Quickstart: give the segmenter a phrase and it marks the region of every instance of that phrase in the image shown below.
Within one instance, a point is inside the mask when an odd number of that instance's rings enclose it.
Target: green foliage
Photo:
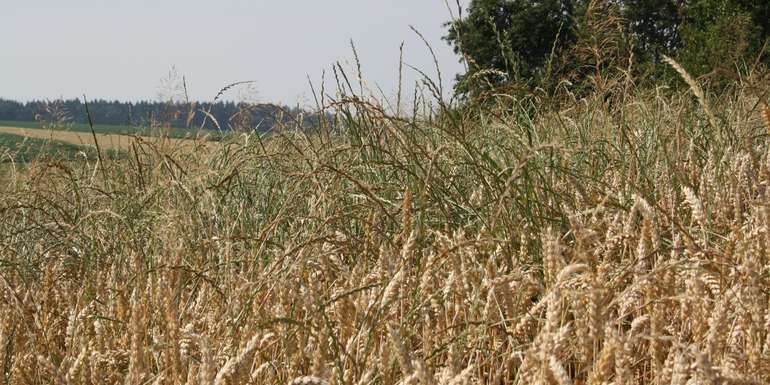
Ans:
[[[623,14],[628,23],[628,27],[634,39],[634,53],[638,62],[645,63],[655,62],[662,53],[672,52],[681,46],[680,31],[675,26],[682,24],[682,16],[677,2],[670,0],[624,0],[623,5]]]
[[[759,24],[754,21],[752,13],[737,2],[724,0],[699,0],[690,2],[685,14],[686,19],[681,28],[682,49],[677,52],[677,58],[682,65],[695,75],[700,76],[708,74],[714,75],[718,84],[728,82],[733,66],[753,59],[760,49],[764,38]]]
[[[770,34],[770,3],[745,0],[552,0],[544,1],[522,0],[472,0],[466,17],[449,24],[446,39],[469,63],[469,71],[459,76],[457,91],[466,94],[494,87],[519,85],[549,88],[566,79],[578,89],[585,87],[605,91],[627,75],[634,75],[638,79],[660,79],[667,67],[659,65],[663,54],[674,57],[689,71],[698,77],[705,74],[720,75],[714,85],[730,77],[735,65],[762,59],[764,43]]]
[[[449,33],[446,38],[454,47],[456,53],[464,55],[469,64],[469,72],[460,76],[458,90],[467,91],[484,83],[494,83],[511,79],[539,79],[547,73],[547,64],[550,53],[574,43],[576,37],[570,26],[574,9],[571,1],[549,0],[534,2],[527,0],[501,1],[496,0],[473,0],[467,17],[449,25]],[[494,69],[501,72],[487,72],[486,69]]]

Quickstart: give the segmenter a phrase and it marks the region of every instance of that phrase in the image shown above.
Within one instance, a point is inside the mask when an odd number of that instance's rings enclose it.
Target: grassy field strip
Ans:
[[[94,124],[93,129],[97,134],[117,134],[124,135],[139,134],[143,136],[160,136],[176,138],[185,138],[202,134],[214,134],[214,132],[206,130],[200,131],[192,129],[176,128],[153,128],[137,126]],[[15,127],[35,129],[45,129],[42,122],[18,121],[8,121],[0,120],[0,126],[9,127]],[[55,130],[66,131],[91,133],[92,128],[88,124],[76,123],[69,123],[64,127],[59,127]]]
[[[49,159],[72,159],[76,157],[78,153],[88,150],[88,148],[70,143],[53,140],[34,138],[26,136],[6,133],[0,133],[0,164],[18,162],[26,162],[37,158],[42,155],[49,157]]]
[[[25,136],[33,138],[57,140],[78,145],[94,146],[94,135],[86,132],[64,131],[28,128],[0,126],[0,133],[4,133]],[[96,138],[103,149],[127,150],[131,148],[131,143],[136,140],[134,136],[115,134],[101,134],[97,133]],[[189,145],[195,141],[191,139],[165,138],[138,136],[144,141],[152,143],[161,143],[173,145]]]

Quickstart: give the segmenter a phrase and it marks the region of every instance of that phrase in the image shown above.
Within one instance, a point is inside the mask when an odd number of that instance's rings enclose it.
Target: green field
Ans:
[[[2,156],[0,162],[4,163],[9,162],[27,162],[38,158],[43,154],[50,159],[72,160],[76,158],[79,152],[83,152],[88,153],[92,151],[90,148],[60,141],[32,138],[12,134],[0,133],[0,153]]]
[[[88,159],[97,159],[96,149],[87,145],[80,145],[58,140],[35,138],[5,133],[0,133],[0,163],[27,163],[36,160],[61,161],[70,161]],[[105,149],[102,154],[104,159],[117,159],[125,156],[124,152],[117,149]]]

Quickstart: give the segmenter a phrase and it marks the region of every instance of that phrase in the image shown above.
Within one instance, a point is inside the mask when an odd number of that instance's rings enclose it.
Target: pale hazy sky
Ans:
[[[446,85],[463,68],[449,46],[440,38],[446,33],[442,23],[451,18],[444,0],[0,0],[0,98],[22,100],[78,97],[85,93],[90,99],[155,100],[162,81],[173,65],[187,78],[191,98],[210,101],[222,86],[235,81],[254,80],[260,102],[309,103],[310,93],[306,75],[318,81],[322,71],[336,61],[353,61],[349,40],[354,40],[361,59],[365,79],[390,93],[397,85],[399,45],[405,42],[405,62],[435,76],[433,61],[424,44],[408,25],[421,31],[436,51]],[[465,8],[470,0],[462,0]]]

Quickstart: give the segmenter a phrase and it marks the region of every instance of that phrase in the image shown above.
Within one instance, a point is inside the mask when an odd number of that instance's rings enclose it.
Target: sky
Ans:
[[[411,29],[410,25],[420,31],[435,50],[445,87],[449,89],[455,74],[463,71],[463,65],[447,43],[440,38],[447,33],[443,23],[453,18],[445,0],[68,0],[0,0],[0,98],[24,101],[38,99],[75,98],[85,95],[89,98],[127,101],[154,100],[169,92],[166,79],[185,76],[191,99],[204,101],[212,99],[222,87],[233,82],[254,80],[252,85],[228,91],[227,98],[292,105],[309,105],[312,99],[308,76],[318,85],[323,70],[330,76],[331,66],[338,61],[347,69],[354,65],[350,39],[355,43],[368,87],[373,90],[380,88],[388,97],[393,95],[398,84],[399,46],[404,42],[404,62],[437,79],[437,71],[427,47]],[[405,88],[412,89],[419,75],[406,66]],[[452,10],[456,15],[456,0],[449,0]],[[466,8],[470,0],[462,0],[461,5]],[[177,76],[169,76],[173,68]]]

